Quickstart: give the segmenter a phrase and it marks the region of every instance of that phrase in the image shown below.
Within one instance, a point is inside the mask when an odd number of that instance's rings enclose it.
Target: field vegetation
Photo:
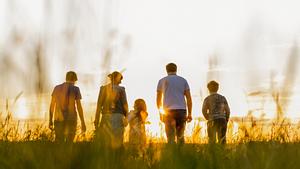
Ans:
[[[94,131],[90,130],[84,134],[78,133],[75,143],[70,144],[53,142],[54,138],[54,133],[48,129],[46,123],[38,122],[29,122],[13,121],[9,115],[0,122],[0,168],[3,169],[71,169],[84,168],[88,169],[121,168],[136,169],[151,168],[173,169],[180,168],[192,169],[197,168],[209,168],[213,169],[218,168],[224,169],[228,168],[233,169],[237,168],[254,169],[274,169],[281,168],[298,169],[300,165],[300,161],[298,159],[300,155],[300,144],[299,139],[300,125],[290,123],[288,120],[263,122],[254,120],[246,122],[238,122],[230,121],[228,131],[228,144],[224,146],[220,145],[211,145],[207,144],[207,137],[202,130],[205,130],[200,124],[196,122],[191,135],[186,138],[187,144],[183,145],[167,145],[164,138],[148,137],[148,143],[143,151],[138,151],[126,142],[123,149],[114,150],[105,147],[98,141],[94,139]],[[238,124],[236,129],[233,124]]]

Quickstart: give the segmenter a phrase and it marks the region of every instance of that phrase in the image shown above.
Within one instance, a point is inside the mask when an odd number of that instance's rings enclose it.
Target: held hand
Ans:
[[[128,124],[128,121],[126,117],[123,119],[123,124],[125,128]]]
[[[160,121],[164,123],[165,123],[165,121],[166,119],[164,110],[161,106],[158,110],[160,118]]]
[[[53,121],[51,120],[49,120],[49,126],[48,126],[50,130],[53,130],[54,128]]]
[[[82,123],[81,125],[81,129],[82,133],[86,132],[86,127],[85,123]]]
[[[186,120],[188,123],[192,121],[192,116],[190,115],[188,115]]]

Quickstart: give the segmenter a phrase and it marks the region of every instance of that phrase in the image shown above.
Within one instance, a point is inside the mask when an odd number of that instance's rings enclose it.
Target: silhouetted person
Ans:
[[[165,113],[161,120],[165,123],[165,127],[168,143],[175,143],[175,135],[177,138],[177,143],[184,143],[184,134],[186,122],[190,122],[192,119],[192,102],[189,85],[186,80],[182,77],[176,75],[177,67],[175,63],[170,63],[166,65],[167,76],[159,80],[157,87],[157,98],[156,96],[157,108],[159,109],[163,108]]]
[[[208,120],[207,125],[207,130],[209,139],[209,143],[216,143],[216,137],[218,138],[218,142],[222,144],[226,144],[226,137],[227,125],[230,115],[230,110],[229,106],[225,97],[217,93],[217,92],[219,88],[219,84],[215,81],[210,81],[207,85],[210,95],[206,97],[203,103],[202,110],[202,112],[206,120]]]
[[[145,101],[142,99],[136,99],[134,103],[134,110],[131,110],[128,115],[129,131],[129,143],[137,152],[138,153],[142,152],[144,150],[146,143],[146,132],[145,128],[146,120],[148,115],[147,111],[147,107]]]
[[[113,147],[114,148],[118,148],[123,145],[123,141],[124,129],[127,124],[126,119],[128,112],[128,106],[126,94],[124,87],[119,86],[123,77],[121,73],[116,71],[108,75],[110,79],[110,83],[106,85],[101,86],[98,98],[96,113],[94,124],[96,129],[96,134],[100,134],[101,139],[105,140],[105,144]],[[99,124],[100,114],[102,115],[100,125]]]
[[[77,80],[77,76],[75,72],[69,71],[66,75],[66,82],[56,86],[53,91],[52,96],[50,107],[50,112],[49,125],[50,129],[53,129],[53,114],[54,116],[54,123],[55,137],[55,141],[64,142],[73,142],[76,133],[77,121],[77,111],[81,121],[81,126],[82,132],[86,132],[86,128],[84,120],[83,111],[81,104],[81,96],[80,89],[74,85]]]

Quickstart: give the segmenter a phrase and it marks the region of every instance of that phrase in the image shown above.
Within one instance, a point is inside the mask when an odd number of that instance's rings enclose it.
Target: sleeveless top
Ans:
[[[105,114],[112,113],[117,113],[124,114],[124,116],[126,112],[124,109],[124,105],[127,104],[127,100],[126,95],[125,88],[117,85],[115,85],[107,84],[109,85],[101,86],[98,99],[98,105],[100,108],[101,113]]]

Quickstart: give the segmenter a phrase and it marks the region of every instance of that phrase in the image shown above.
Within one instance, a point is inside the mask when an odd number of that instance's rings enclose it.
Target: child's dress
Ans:
[[[138,145],[142,146],[146,144],[146,138],[145,125],[145,121],[148,114],[147,112],[143,111],[139,112],[135,110],[133,110],[129,112],[128,116],[129,128],[130,126],[129,135],[129,143],[133,145]]]

